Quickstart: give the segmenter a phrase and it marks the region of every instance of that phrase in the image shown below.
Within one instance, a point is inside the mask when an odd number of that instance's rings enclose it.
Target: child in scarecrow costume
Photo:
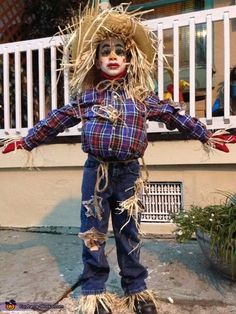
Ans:
[[[109,274],[109,267],[105,252],[106,237],[109,217],[111,216],[116,245],[118,263],[120,268],[121,284],[125,295],[122,303],[126,308],[123,313],[157,313],[157,296],[146,287],[145,280],[148,274],[147,270],[140,262],[140,245],[139,230],[140,216],[143,209],[141,198],[143,186],[138,159],[143,157],[147,144],[146,120],[164,122],[170,131],[176,128],[190,137],[201,141],[206,146],[228,151],[225,142],[235,142],[235,137],[231,138],[226,134],[217,138],[211,135],[200,121],[187,115],[182,115],[180,109],[160,100],[154,93],[154,78],[157,53],[157,41],[155,35],[142,24],[138,12],[129,13],[124,5],[101,11],[97,1],[91,7],[87,6],[62,33],[67,35],[68,40],[65,44],[69,50],[71,58],[69,64],[64,64],[71,69],[71,91],[75,96],[71,102],[63,107],[52,111],[47,118],[39,122],[29,131],[27,136],[5,146],[3,153],[7,153],[17,148],[23,148],[29,151],[48,140],[55,138],[58,133],[78,124],[82,121],[82,150],[88,154],[83,173],[80,239],[84,240],[82,258],[85,267],[79,281],[82,293],[79,303],[79,313],[85,314],[104,313],[112,313],[114,305],[114,295],[106,291],[105,285]]]

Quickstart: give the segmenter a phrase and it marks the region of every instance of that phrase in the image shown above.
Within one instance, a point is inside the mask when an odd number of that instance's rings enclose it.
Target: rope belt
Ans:
[[[97,175],[93,199],[93,204],[96,212],[96,216],[100,221],[102,218],[102,214],[103,210],[101,202],[102,198],[97,194],[104,192],[108,186],[109,180],[108,175],[109,165],[115,163],[119,163],[128,164],[134,161],[137,161],[137,159],[133,159],[124,161],[113,161],[115,160],[108,161],[104,161],[99,158],[92,156],[95,160],[99,161],[99,165],[97,171]],[[120,204],[120,211],[127,210],[129,218],[133,217],[137,224],[139,230],[139,226],[137,217],[142,210],[144,208],[140,202],[140,196],[143,189],[147,195],[146,185],[149,175],[148,171],[143,158],[142,157],[142,162],[146,175],[145,179],[142,178],[142,175],[139,176],[135,182],[133,187],[129,187],[134,189],[134,195]],[[103,180],[104,182],[102,187],[101,185]],[[129,219],[127,222],[128,223]]]
[[[125,161],[103,161],[102,159],[93,156],[93,158],[95,158],[100,163],[97,170],[97,178],[95,188],[95,193],[99,192],[100,193],[105,191],[108,185],[108,174],[109,164],[115,163],[119,163],[128,164],[132,162],[138,160],[136,159],[132,159]],[[102,188],[101,186],[101,183],[103,179],[104,180],[104,184]]]
[[[109,163],[107,162],[100,162],[100,163],[97,170],[97,178],[95,188],[95,193],[97,192],[102,193],[100,192],[104,192],[108,185],[108,173]],[[106,180],[104,182],[104,186],[102,187],[100,187],[101,183],[102,180]]]
[[[100,163],[97,170],[97,178],[95,188],[95,194],[99,192],[100,193],[105,191],[108,185],[108,174],[109,164],[115,163],[119,163],[128,164],[132,162],[138,160],[136,159],[132,159],[124,161],[103,161],[102,159],[93,156],[93,158],[95,158]],[[143,157],[142,158],[142,162],[146,176],[144,180],[142,181],[146,182],[148,181],[149,175],[148,170]],[[103,179],[104,180],[104,184],[102,188],[101,186],[101,183]]]

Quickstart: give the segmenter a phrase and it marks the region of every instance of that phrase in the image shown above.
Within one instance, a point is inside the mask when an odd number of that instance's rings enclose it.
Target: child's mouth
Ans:
[[[108,64],[107,68],[108,67],[110,69],[115,69],[119,67],[119,64],[115,63],[113,64]]]

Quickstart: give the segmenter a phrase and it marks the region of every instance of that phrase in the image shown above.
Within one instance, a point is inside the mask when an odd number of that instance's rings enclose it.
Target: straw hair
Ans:
[[[94,314],[94,313],[98,306],[99,302],[103,308],[109,313],[109,311],[115,309],[117,305],[120,301],[116,295],[108,292],[106,292],[99,294],[87,295],[81,296],[79,301],[78,308],[78,314]]]
[[[159,298],[155,292],[147,289],[148,290],[144,290],[135,294],[125,296],[121,301],[121,302],[120,306],[124,307],[124,305],[126,305],[128,310],[127,313],[136,313],[137,309],[135,309],[135,301],[139,301],[147,303],[151,302],[152,303],[153,303],[156,309],[157,313],[159,312]]]
[[[122,226],[120,231],[129,223],[131,219],[134,219],[136,227],[140,233],[140,216],[143,211],[144,207],[141,200],[142,196],[142,190],[143,192],[145,181],[140,177],[135,181],[134,185],[133,190],[134,188],[134,194],[129,198],[119,203],[119,207],[116,209],[118,210],[120,214],[124,212],[127,212],[128,219],[126,223]]]
[[[99,81],[98,71],[95,64],[97,48],[102,41],[108,38],[114,38],[121,39],[125,44],[127,52],[130,57],[126,78],[127,83],[124,88],[128,95],[133,98],[144,99],[149,92],[154,90],[155,86],[153,81],[153,77],[156,68],[157,40],[153,32],[141,23],[141,15],[146,12],[128,12],[128,5],[122,5],[102,11],[100,10],[99,1],[95,0],[93,6],[87,5],[83,12],[79,11],[78,15],[74,17],[69,25],[64,30],[60,30],[60,34],[70,36],[63,36],[65,43],[66,51],[69,51],[69,62],[63,62],[63,67],[69,68],[71,76],[71,89],[72,93],[95,87]]]

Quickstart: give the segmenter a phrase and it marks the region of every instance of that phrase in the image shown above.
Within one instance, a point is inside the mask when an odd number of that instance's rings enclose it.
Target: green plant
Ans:
[[[220,260],[225,263],[236,263],[236,195],[231,193],[223,192],[220,193],[226,196],[226,201],[224,204],[216,205],[210,205],[205,207],[195,206],[191,206],[190,211],[182,211],[173,217],[173,222],[177,225],[176,234],[176,238],[179,243],[190,239],[196,230],[200,230],[209,235],[211,248],[217,248],[218,255]]]

